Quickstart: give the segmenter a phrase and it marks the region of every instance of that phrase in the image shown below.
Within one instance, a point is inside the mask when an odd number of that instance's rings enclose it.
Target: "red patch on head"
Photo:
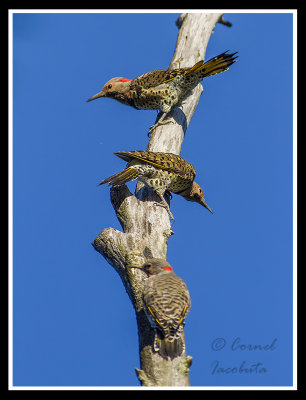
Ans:
[[[118,80],[121,82],[125,82],[130,81],[133,79],[122,78]]]
[[[172,267],[168,266],[165,266],[161,268],[166,271],[172,271],[173,273],[173,271]]]

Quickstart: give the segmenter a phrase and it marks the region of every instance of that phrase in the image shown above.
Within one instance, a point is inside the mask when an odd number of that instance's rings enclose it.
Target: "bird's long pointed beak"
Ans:
[[[106,96],[104,95],[106,94],[102,91],[98,93],[93,96],[86,101],[89,102],[98,98]]]
[[[213,214],[212,210],[211,209],[207,204],[205,201],[201,203],[205,208]]]

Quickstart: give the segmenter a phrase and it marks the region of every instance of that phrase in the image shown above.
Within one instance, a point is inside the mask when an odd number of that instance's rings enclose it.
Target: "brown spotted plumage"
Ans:
[[[183,337],[185,319],[190,309],[191,303],[189,292],[183,280],[176,275],[168,262],[162,259],[148,259],[144,265],[140,266],[136,266],[130,265],[129,267],[139,268],[147,274],[147,278],[144,283],[143,298],[144,310],[155,331],[154,347],[154,351],[158,352],[162,357],[166,358],[170,357],[172,359],[181,355],[185,348]]]
[[[144,74],[134,79],[130,79],[119,77],[113,78],[107,82],[101,91],[86,101],[90,101],[102,97],[112,98],[122,103],[141,110],[161,110],[164,114],[154,127],[167,123],[162,122],[166,114],[175,106],[179,106],[195,87],[200,83],[203,78],[225,71],[234,63],[237,57],[233,56],[237,53],[229,54],[225,52],[205,62],[202,60],[196,63],[193,67],[163,70],[155,70]]]
[[[118,152],[114,154],[126,161],[127,165],[126,169],[110,177],[103,180],[100,185],[107,183],[113,186],[117,186],[133,180],[137,179],[149,187],[153,188],[161,200],[161,203],[155,203],[166,209],[171,219],[174,220],[168,204],[164,198],[164,193],[167,191],[181,195],[187,200],[197,202],[206,208],[212,213],[210,208],[205,201],[202,189],[194,180],[196,172],[192,164],[183,159],[181,156],[170,153],[143,151],[131,151],[129,152]]]

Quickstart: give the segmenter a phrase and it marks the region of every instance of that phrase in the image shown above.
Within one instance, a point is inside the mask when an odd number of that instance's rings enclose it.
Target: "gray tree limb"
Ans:
[[[166,258],[168,238],[173,234],[167,210],[153,205],[160,200],[152,190],[138,183],[134,196],[125,185],[110,189],[111,202],[124,232],[111,228],[104,229],[92,243],[94,247],[114,268],[120,276],[136,312],[139,338],[140,361],[141,369],[135,369],[142,386],[189,386],[189,368],[193,359],[185,353],[171,360],[166,360],[153,350],[152,345],[154,337],[154,333],[144,313],[142,302],[142,292],[144,276],[143,272],[137,269],[124,268],[129,264],[139,265],[145,262],[145,258]],[[181,15],[177,21],[179,32],[174,55],[169,67],[174,68],[191,66],[204,57],[207,45],[212,32],[217,22],[224,21],[221,13],[192,13]],[[172,123],[159,126],[153,131],[146,150],[155,151],[170,152],[176,154],[180,153],[186,130],[196,108],[203,89],[200,83],[193,91],[180,108],[176,107],[166,116]]]

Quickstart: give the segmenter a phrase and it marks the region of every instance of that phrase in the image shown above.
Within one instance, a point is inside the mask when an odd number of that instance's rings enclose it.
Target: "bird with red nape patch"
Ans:
[[[169,122],[164,121],[166,114],[175,106],[180,106],[193,89],[206,77],[226,71],[236,60],[235,53],[231,54],[225,52],[205,62],[201,60],[191,67],[174,69],[160,70],[154,70],[146,73],[133,79],[118,77],[113,78],[106,83],[101,91],[87,100],[88,102],[99,98],[112,98],[124,104],[140,110],[159,110],[164,113],[155,125],[150,130],[151,133],[154,128]]]

